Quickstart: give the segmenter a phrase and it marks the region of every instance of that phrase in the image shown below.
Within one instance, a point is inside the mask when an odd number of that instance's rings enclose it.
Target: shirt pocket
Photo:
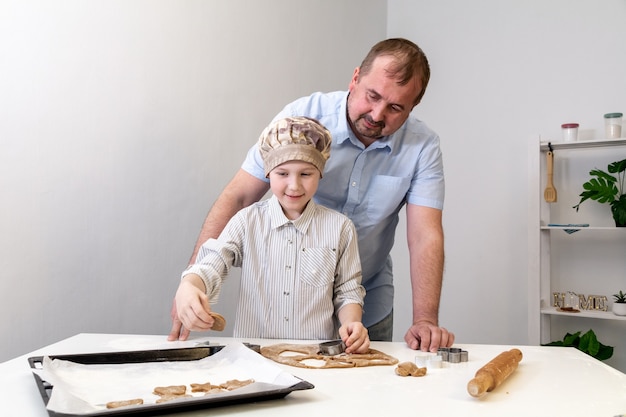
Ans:
[[[380,220],[396,213],[398,208],[405,198],[410,186],[411,177],[398,177],[382,175],[376,175],[372,180],[368,191],[367,206],[367,215],[372,220]]]
[[[337,254],[335,249],[331,248],[303,248],[300,254],[300,280],[305,284],[312,287],[326,287],[334,283],[335,273],[337,262]]]

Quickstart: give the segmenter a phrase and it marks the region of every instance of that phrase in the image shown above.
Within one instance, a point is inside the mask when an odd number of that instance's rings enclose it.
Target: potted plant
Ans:
[[[589,329],[586,333],[581,335],[581,330],[573,334],[567,333],[563,339],[559,341],[554,341],[546,344],[542,344],[542,346],[555,346],[574,347],[583,352],[599,360],[603,361],[612,357],[614,351],[614,347],[605,345],[598,341],[597,337],[592,329]]]
[[[615,315],[624,316],[626,316],[626,295],[621,289],[618,294],[613,294],[614,300],[613,306],[612,310]]]
[[[626,159],[609,164],[607,168],[608,172],[598,169],[593,169],[589,173],[593,178],[583,184],[584,191],[579,195],[581,198],[578,204],[573,207],[577,212],[581,203],[588,199],[596,200],[600,203],[609,203],[611,207],[611,211],[617,227],[626,227],[626,196],[625,191]],[[618,174],[615,176],[610,174]]]

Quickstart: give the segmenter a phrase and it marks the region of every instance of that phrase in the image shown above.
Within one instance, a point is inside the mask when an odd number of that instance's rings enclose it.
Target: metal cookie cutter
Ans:
[[[320,354],[328,356],[332,356],[340,354],[344,352],[346,347],[345,343],[341,339],[321,343],[319,344]]]

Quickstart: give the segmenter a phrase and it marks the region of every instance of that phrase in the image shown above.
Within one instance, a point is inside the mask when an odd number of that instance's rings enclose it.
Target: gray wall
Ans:
[[[346,89],[353,71],[371,45],[386,35],[386,1],[267,1],[55,1],[0,1],[0,326],[0,361],[81,332],[168,334],[170,326],[169,309],[182,270],[186,266],[204,216],[266,124],[289,101],[310,92]],[[226,297],[222,312],[234,302]]]
[[[0,329],[6,340],[0,347],[0,361],[79,332],[101,332],[166,334],[169,330],[169,309],[180,271],[186,263],[206,211],[238,167],[247,149],[274,114],[287,102],[308,92],[346,89],[353,69],[374,42],[387,36],[405,36],[419,42],[430,58],[433,76],[425,98],[415,112],[441,135],[448,183],[444,221],[447,257],[441,323],[455,332],[459,343],[527,344],[528,140],[537,133],[558,138],[561,122],[578,121],[588,137],[600,134],[604,112],[626,110],[626,57],[620,51],[626,35],[626,4],[623,0],[483,1],[446,0],[330,1],[90,1],[39,1],[0,2],[0,228]],[[401,341],[411,319],[405,233],[400,227],[394,252],[397,284],[395,340]],[[232,312],[236,280],[231,280],[216,311]]]

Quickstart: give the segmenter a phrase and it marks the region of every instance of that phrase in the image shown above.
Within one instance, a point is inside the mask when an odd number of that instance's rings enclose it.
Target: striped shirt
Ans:
[[[338,337],[336,313],[347,304],[356,303],[362,306],[365,291],[361,284],[361,271],[356,232],[353,224],[346,216],[310,201],[300,217],[292,221],[285,216],[276,197],[253,204],[238,212],[230,221],[217,239],[210,239],[202,245],[195,263],[182,274],[194,273],[203,278],[211,304],[217,301],[221,285],[232,266],[241,267],[241,284],[234,330],[234,337],[324,340]]]

